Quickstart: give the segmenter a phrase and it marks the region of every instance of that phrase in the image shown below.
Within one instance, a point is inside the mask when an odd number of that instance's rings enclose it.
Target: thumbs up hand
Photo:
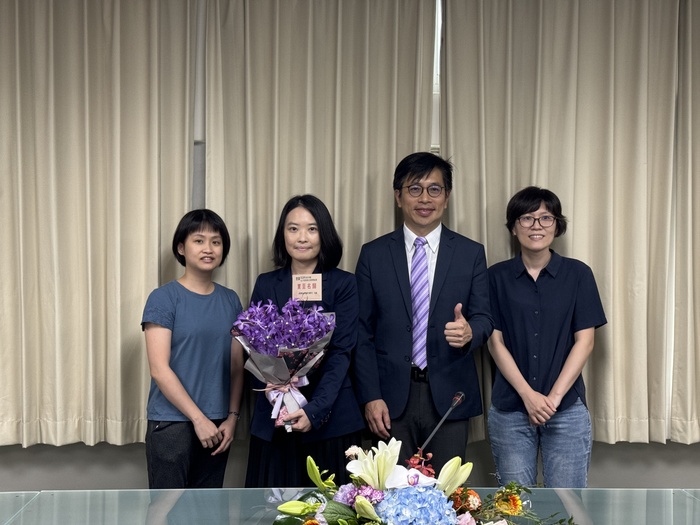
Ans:
[[[462,320],[466,321],[462,313],[462,305],[463,304],[459,303],[454,307],[455,322]]]
[[[462,304],[458,303],[454,309],[454,321],[448,322],[445,326],[444,334],[449,345],[456,348],[461,348],[463,347],[472,340],[472,331],[468,322],[462,314]]]

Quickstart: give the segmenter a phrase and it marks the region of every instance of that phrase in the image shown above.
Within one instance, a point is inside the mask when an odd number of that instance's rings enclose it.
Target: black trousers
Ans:
[[[214,448],[207,449],[202,446],[191,422],[171,421],[149,421],[145,440],[149,485],[149,489],[188,488],[222,488],[230,449],[213,457]],[[220,425],[223,420],[215,420],[213,424]]]
[[[398,464],[406,466],[405,461],[414,455],[437,426],[442,416],[436,410],[433,402],[429,383],[424,381],[417,381],[412,379],[406,408],[403,414],[391,422],[391,436],[402,442],[401,456]],[[466,462],[466,448],[468,436],[468,420],[454,421],[446,420],[431,439],[423,453],[423,458],[428,453],[432,453],[432,458],[425,463],[431,464],[437,475],[444,464],[455,456],[462,457],[462,462]]]

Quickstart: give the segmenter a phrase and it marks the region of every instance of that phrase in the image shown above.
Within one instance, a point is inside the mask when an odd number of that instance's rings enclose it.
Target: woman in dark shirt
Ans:
[[[258,276],[251,298],[252,302],[272,300],[280,310],[293,294],[293,276],[317,276],[316,290],[320,292],[317,300],[306,300],[301,304],[306,308],[315,305],[322,306],[324,312],[335,313],[336,327],[319,369],[308,374],[310,384],[299,389],[308,401],[305,406],[287,416],[292,432],[287,432],[284,426],[275,426],[270,403],[263,394],[258,394],[251,425],[251,437],[245,487],[306,487],[311,483],[306,472],[306,456],[311,455],[320,469],[335,473],[337,484],[349,482],[344,452],[352,445],[361,445],[361,431],[364,427],[364,421],[355,397],[349,373],[351,359],[356,343],[359,308],[355,275],[337,268],[342,256],[342,244],[326,206],[314,195],[301,195],[289,200],[282,211],[273,245],[274,261],[278,269]],[[257,388],[265,387],[258,381]]]
[[[549,248],[553,240],[567,230],[559,198],[552,191],[530,186],[515,194],[507,206],[507,228],[518,240],[521,250],[513,259],[495,264],[489,270],[490,296],[495,329],[489,341],[489,349],[497,368],[488,423],[492,451],[500,484],[516,481],[524,485],[536,486],[538,454],[542,456],[544,486],[549,487],[586,487],[592,442],[591,421],[586,405],[585,388],[581,372],[593,349],[595,328],[606,324],[606,319],[591,269],[580,261],[561,256]]]

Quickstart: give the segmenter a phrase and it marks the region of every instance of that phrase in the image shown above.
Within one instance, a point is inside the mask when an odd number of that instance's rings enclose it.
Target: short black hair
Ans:
[[[316,196],[309,194],[293,196],[285,205],[280,216],[273,243],[273,263],[279,268],[291,265],[291,258],[286,249],[284,234],[284,229],[287,216],[293,210],[299,207],[306,209],[314,218],[317,224],[320,238],[320,247],[317,266],[317,270],[326,271],[336,268],[340,262],[343,253],[342,240],[338,234],[329,211],[323,202]]]
[[[437,169],[442,173],[446,194],[452,191],[453,165],[448,161],[435,154],[428,152],[417,152],[409,155],[402,159],[395,169],[393,183],[394,190],[402,191],[401,190],[405,183],[414,183],[428,176],[433,170]]]
[[[172,249],[174,255],[177,260],[183,267],[187,264],[184,255],[180,254],[178,248],[180,244],[184,244],[188,236],[193,233],[205,231],[211,231],[220,235],[222,239],[223,247],[223,252],[220,266],[223,265],[230,250],[231,244],[230,236],[226,226],[222,218],[214,212],[208,209],[196,209],[185,214],[180,221],[173,236]]]
[[[566,232],[567,226],[566,218],[562,213],[562,207],[559,198],[550,190],[533,186],[529,186],[517,192],[510,200],[507,206],[506,215],[506,226],[509,232],[512,232],[518,218],[525,214],[534,212],[539,209],[542,203],[546,208],[556,219],[556,226],[555,237],[562,235]]]

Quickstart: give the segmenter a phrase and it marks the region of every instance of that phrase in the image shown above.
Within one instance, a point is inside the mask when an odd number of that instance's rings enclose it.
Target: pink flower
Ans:
[[[465,512],[464,514],[458,515],[457,524],[458,525],[476,525],[476,522],[469,512]]]

